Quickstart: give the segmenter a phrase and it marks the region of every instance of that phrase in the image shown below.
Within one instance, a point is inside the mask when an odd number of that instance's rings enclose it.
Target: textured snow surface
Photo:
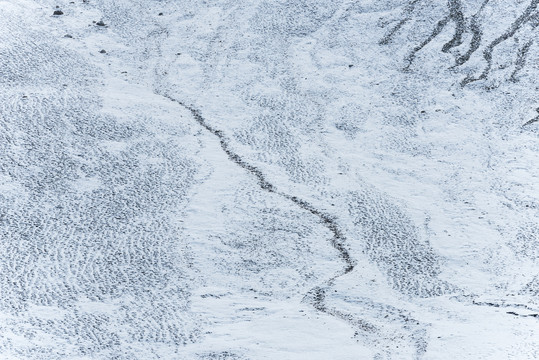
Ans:
[[[539,359],[539,1],[440,0],[380,1],[296,0],[292,1],[218,0],[6,0],[0,2],[0,305],[0,359]]]

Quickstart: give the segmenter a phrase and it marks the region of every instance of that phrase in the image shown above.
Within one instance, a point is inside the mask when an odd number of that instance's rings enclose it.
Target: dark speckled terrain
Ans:
[[[537,359],[539,302],[539,195],[538,91],[537,84],[539,1],[282,1],[77,0],[60,2],[24,0],[0,3],[3,20],[0,44],[0,359]]]

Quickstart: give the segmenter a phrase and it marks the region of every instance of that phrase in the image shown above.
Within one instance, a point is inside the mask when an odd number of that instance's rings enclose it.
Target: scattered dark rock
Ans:
[[[53,15],[58,16],[65,14],[60,10],[55,10],[53,13]]]
[[[106,24],[101,20],[102,21],[99,21],[95,24],[98,26],[106,26]]]
[[[161,12],[157,15],[159,16],[163,16],[163,13]]]
[[[349,64],[351,65],[348,65],[349,68],[351,68],[355,65]]]
[[[69,34],[67,34],[63,36],[65,37],[63,38],[73,38],[73,36]]]
[[[180,53],[176,53],[177,56],[178,54],[178,56],[182,54]]]
[[[106,50],[103,49],[99,51],[102,55],[103,54],[107,53]]]

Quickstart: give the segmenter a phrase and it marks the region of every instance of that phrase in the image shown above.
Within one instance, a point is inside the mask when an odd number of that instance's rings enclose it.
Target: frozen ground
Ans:
[[[539,55],[539,1],[450,0],[446,1],[336,1],[61,0],[0,0],[0,190],[0,359],[539,359]]]

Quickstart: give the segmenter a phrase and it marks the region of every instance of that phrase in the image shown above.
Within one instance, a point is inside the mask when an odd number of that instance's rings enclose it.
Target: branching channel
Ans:
[[[484,20],[483,13],[490,0],[483,0],[477,11],[469,17],[465,16],[461,0],[447,0],[447,12],[434,26],[429,35],[412,49],[405,58],[404,71],[408,71],[414,63],[418,53],[439,36],[450,23],[454,23],[455,29],[452,38],[442,46],[441,51],[445,53],[450,53],[452,49],[457,48],[464,44],[466,34],[471,33],[471,40],[469,40],[468,48],[465,53],[453,52],[455,57],[455,63],[450,69],[454,69],[468,62],[473,54],[480,49],[484,40],[482,26]],[[482,56],[486,64],[481,73],[476,76],[469,74],[460,82],[462,87],[473,82],[487,79],[491,72],[493,65],[493,54],[496,48],[509,39],[514,38],[525,25],[530,24],[532,33],[539,24],[539,0],[531,0],[529,4],[507,29],[485,44],[482,52]],[[418,0],[411,0],[403,10],[400,21],[379,41],[379,45],[388,45],[392,39],[412,17]],[[519,49],[516,57],[515,68],[509,80],[517,82],[516,75],[526,66],[526,55],[535,41],[530,40]]]

